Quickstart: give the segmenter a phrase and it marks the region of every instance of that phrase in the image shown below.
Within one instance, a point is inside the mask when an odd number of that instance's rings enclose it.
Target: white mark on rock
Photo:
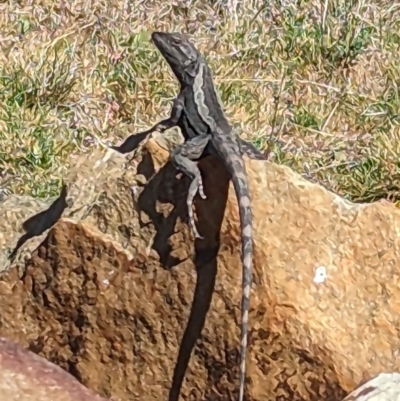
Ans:
[[[324,282],[326,280],[327,276],[327,274],[325,266],[320,266],[315,270],[315,274],[313,279],[314,283],[315,283],[319,284]]]
[[[136,185],[132,185],[130,188],[133,194],[136,196],[138,195],[139,187]]]
[[[102,282],[104,286],[108,286],[110,285],[110,281],[106,278],[105,280],[104,278]],[[114,270],[112,270],[108,273],[110,277],[111,276],[114,274]]]

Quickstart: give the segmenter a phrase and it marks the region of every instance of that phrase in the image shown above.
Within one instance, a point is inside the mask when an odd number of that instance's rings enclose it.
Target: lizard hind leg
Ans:
[[[203,239],[198,232],[195,222],[193,208],[193,201],[196,194],[198,192],[202,199],[206,199],[204,192],[202,179],[200,171],[195,161],[199,159],[211,138],[209,135],[205,134],[192,138],[183,144],[175,148],[171,156],[171,160],[175,167],[186,175],[192,179],[188,192],[187,199],[187,203],[189,220],[189,224],[196,238]]]
[[[197,229],[195,221],[195,217],[193,209],[193,200],[196,193],[198,191],[204,195],[203,191],[199,188],[202,188],[202,181],[201,176],[196,176],[191,183],[189,189],[188,193],[187,202],[189,221],[190,226],[194,234],[195,238],[202,239],[204,238],[199,234],[199,233]]]

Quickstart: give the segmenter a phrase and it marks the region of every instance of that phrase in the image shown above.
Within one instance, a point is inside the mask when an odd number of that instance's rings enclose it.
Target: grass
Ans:
[[[244,8],[234,12],[230,1],[193,0],[165,2],[157,1],[138,2],[93,0],[62,3],[45,0],[38,0],[33,7],[26,1],[0,2],[0,187],[3,192],[45,197],[57,195],[71,153],[91,152],[94,136],[117,143],[128,135],[146,128],[168,114],[178,86],[167,65],[149,40],[153,30],[179,30],[191,34],[200,50],[207,56],[230,121],[242,131],[242,137],[271,152],[271,160],[289,166],[304,176],[355,202],[370,202],[383,198],[397,203],[400,199],[400,131],[400,101],[399,97],[400,65],[398,58],[400,42],[400,6],[386,0],[263,1],[247,0]]]

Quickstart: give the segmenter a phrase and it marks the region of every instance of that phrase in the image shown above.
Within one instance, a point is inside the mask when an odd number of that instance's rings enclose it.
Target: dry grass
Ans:
[[[244,8],[233,14],[233,1],[192,0],[188,1],[143,1],[137,2],[93,0],[61,2],[39,0],[0,3],[0,175],[2,190],[43,197],[57,193],[71,153],[90,152],[95,136],[118,143],[128,135],[146,128],[168,114],[178,86],[168,67],[148,38],[152,30],[179,30],[191,33],[197,45],[207,56],[231,122],[241,128],[242,136],[264,149],[269,143],[274,161],[287,165],[307,177],[354,201],[371,201],[384,198],[396,201],[399,197],[399,101],[400,63],[397,58],[400,40],[400,6],[386,0],[356,1],[349,0],[277,1],[246,0]]]

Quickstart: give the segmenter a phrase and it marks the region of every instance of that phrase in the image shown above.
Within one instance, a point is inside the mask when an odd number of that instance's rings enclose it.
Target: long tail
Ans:
[[[253,254],[252,227],[252,216],[250,194],[244,162],[237,142],[235,136],[224,136],[220,135],[213,138],[215,148],[222,159],[231,176],[238,202],[241,225],[242,237],[242,263],[243,267],[242,278],[241,326],[241,349],[240,353],[239,392],[239,396],[238,401],[243,401],[245,383],[247,344],[249,308],[250,304],[250,295],[252,280]]]
[[[241,224],[242,244],[242,263],[243,267],[242,276],[242,290],[241,313],[241,340],[240,363],[239,383],[240,383],[238,400],[242,401],[244,394],[246,366],[248,327],[248,323],[250,303],[250,295],[252,280],[253,251],[252,230],[252,214],[250,204],[249,190],[247,180],[237,179],[232,175],[232,180],[238,201]]]

